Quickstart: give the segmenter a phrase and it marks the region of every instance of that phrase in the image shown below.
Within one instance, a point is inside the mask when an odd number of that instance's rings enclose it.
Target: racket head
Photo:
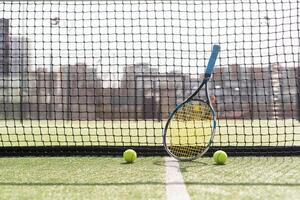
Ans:
[[[184,161],[190,161],[196,159],[206,153],[212,143],[215,132],[216,126],[216,120],[215,113],[213,109],[210,104],[206,101],[198,99],[200,100],[190,100],[183,103],[176,107],[176,109],[171,114],[168,120],[164,129],[163,136],[163,143],[165,148],[169,155],[179,160]]]

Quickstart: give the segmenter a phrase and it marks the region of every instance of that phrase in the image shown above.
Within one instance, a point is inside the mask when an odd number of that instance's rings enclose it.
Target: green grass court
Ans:
[[[125,164],[121,155],[116,157],[0,157],[0,199],[81,199],[113,199],[128,200],[153,199],[162,200],[167,199],[166,190],[166,162],[164,157],[139,157],[134,164]],[[180,169],[188,194],[192,200],[203,199],[296,199],[300,197],[300,157],[230,157],[226,165],[222,166],[215,165],[212,158],[204,157],[192,162],[180,162]],[[141,145],[145,144],[152,145],[161,145],[162,139],[162,129],[165,122],[149,121],[37,121],[0,121],[1,132],[0,137],[2,146],[81,145]],[[299,145],[300,123],[295,120],[262,120],[258,121],[242,120],[219,120],[215,138],[215,145],[239,145],[243,146],[259,144],[284,146]]]
[[[163,157],[150,157],[138,158],[137,162],[133,164],[124,164],[123,159],[119,157],[35,157],[18,158],[13,157],[9,158],[0,158],[0,199],[30,199],[34,200],[45,199],[120,199],[124,200],[145,199],[149,199],[162,200],[166,199],[165,182],[165,161]],[[205,157],[193,162],[180,162],[180,169],[188,192],[192,200],[204,199],[298,199],[300,195],[300,157],[231,157],[226,165],[222,166],[215,165],[211,158]]]
[[[163,157],[139,157],[135,164],[125,164],[120,154],[120,157],[23,157],[0,158],[0,199],[99,199],[156,199],[166,199],[165,168],[165,161]],[[223,166],[215,165],[211,157],[204,157],[192,162],[180,162],[180,168],[188,193],[192,199],[297,199],[300,195],[300,157],[230,157],[228,163]],[[20,145],[70,145],[74,144],[85,145],[102,145],[106,144],[113,145],[130,144],[134,145],[141,144],[161,144],[161,132],[164,122],[144,121],[30,121],[21,122],[17,121],[1,121],[1,140],[3,146]],[[249,144],[253,141],[260,144],[266,143],[271,145],[276,142],[288,145],[289,140],[299,142],[299,135],[295,134],[300,126],[299,122],[291,120],[265,121],[244,121],[219,120],[216,132],[215,143],[245,144]],[[266,134],[271,130],[275,134]]]

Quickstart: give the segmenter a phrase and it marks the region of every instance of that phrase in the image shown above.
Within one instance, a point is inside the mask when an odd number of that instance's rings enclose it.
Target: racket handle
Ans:
[[[220,46],[218,45],[214,45],[213,48],[208,64],[208,65],[205,72],[205,77],[210,77],[213,71],[217,57],[218,57],[218,54],[220,50]]]

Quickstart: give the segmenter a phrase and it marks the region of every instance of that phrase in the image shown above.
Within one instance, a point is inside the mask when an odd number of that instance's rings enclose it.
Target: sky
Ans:
[[[259,0],[237,1],[224,0],[214,1],[203,0],[203,1],[86,1],[60,1],[0,2],[0,18],[10,18],[10,30],[13,37],[28,37],[30,41],[31,67],[50,67],[50,53],[54,56],[53,63],[55,67],[82,62],[97,68],[98,72],[114,74],[114,78],[120,79],[124,66],[141,63],[148,63],[162,73],[173,71],[178,71],[196,76],[203,71],[204,67],[207,63],[213,43],[219,43],[221,47],[220,57],[216,64],[225,67],[231,64],[238,64],[245,67],[268,67],[270,63],[277,63],[289,67],[299,66],[300,26],[300,3],[295,0]]]

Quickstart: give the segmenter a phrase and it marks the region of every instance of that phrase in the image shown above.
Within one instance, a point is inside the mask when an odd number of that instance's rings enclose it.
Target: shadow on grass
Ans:
[[[38,183],[30,182],[0,182],[0,186],[127,186],[148,185],[165,185],[165,183],[163,182],[143,182],[137,181],[139,182],[126,182],[122,183],[118,182],[114,182],[92,183],[54,183],[42,182]],[[234,183],[226,182],[219,182],[221,183],[215,182],[185,182],[186,185],[213,186],[270,186],[291,187],[300,187],[300,183],[266,183],[260,182],[256,183],[238,182]],[[172,182],[171,185],[180,185],[183,183],[179,182]]]
[[[202,166],[207,165],[208,165],[208,163],[202,162],[198,160],[190,161],[178,161],[174,159],[175,160],[164,161],[166,160],[158,160],[153,162],[154,165],[163,166],[167,165],[166,164],[166,162],[172,163],[177,162],[185,163],[189,163],[190,166],[197,166],[201,165],[199,166],[204,165]]]
[[[159,166],[165,166],[167,161],[169,163],[169,167],[174,167],[177,168],[177,165],[175,165],[173,166],[172,163],[177,163],[175,162],[183,163],[187,163],[189,164],[184,166],[180,165],[179,164],[180,171],[183,172],[188,172],[188,168],[191,168],[197,166],[197,167],[201,167],[209,165],[208,163],[199,161],[200,160],[188,161],[178,161],[174,159],[174,160],[165,161],[165,160],[154,161],[153,164]]]
[[[123,161],[124,162],[120,162],[121,165],[133,165],[134,163],[133,161],[132,163]]]

